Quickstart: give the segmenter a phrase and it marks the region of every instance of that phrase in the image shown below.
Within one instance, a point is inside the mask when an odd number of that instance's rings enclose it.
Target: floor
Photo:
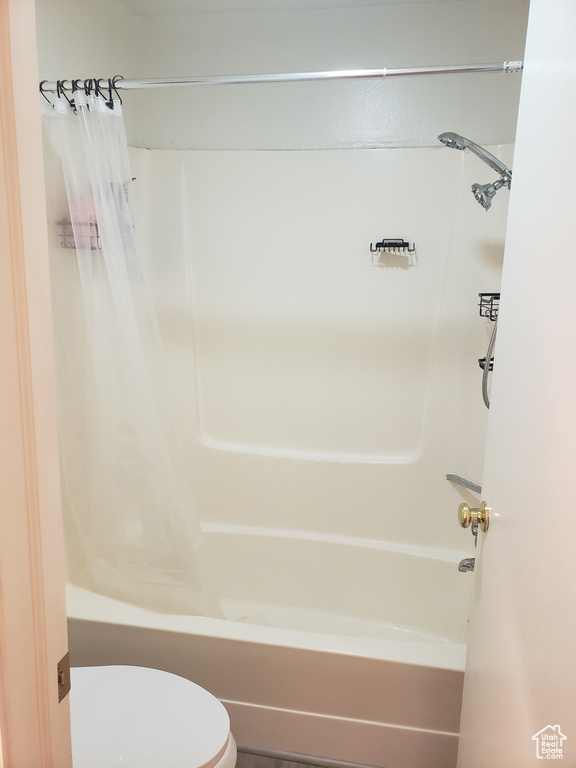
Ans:
[[[304,768],[303,763],[299,762],[294,762],[287,760],[251,754],[239,751],[237,759],[236,768]],[[307,764],[308,768],[319,768],[316,766],[311,766]]]

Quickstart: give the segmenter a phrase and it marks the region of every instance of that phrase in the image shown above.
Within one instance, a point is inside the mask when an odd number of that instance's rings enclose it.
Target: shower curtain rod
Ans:
[[[454,65],[393,69],[363,69],[307,72],[219,76],[200,76],[127,80],[118,75],[113,81],[115,89],[125,90],[200,85],[245,84],[254,83],[287,82],[340,79],[362,79],[409,76],[453,74],[494,73],[510,73],[521,72],[523,65],[523,61],[508,61],[494,64]],[[60,88],[67,90],[93,88],[96,80],[59,80]],[[59,84],[54,81],[41,81],[40,88],[41,92],[56,92]],[[98,79],[99,88],[106,88],[101,83],[109,83],[104,79]]]

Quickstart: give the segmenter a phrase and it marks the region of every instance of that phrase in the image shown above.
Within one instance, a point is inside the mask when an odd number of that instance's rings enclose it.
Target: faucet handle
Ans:
[[[480,529],[484,532],[488,531],[491,508],[483,501],[482,501],[479,508],[470,508],[469,505],[464,502],[459,505],[458,512],[458,520],[460,527],[467,528],[473,523],[477,523]]]

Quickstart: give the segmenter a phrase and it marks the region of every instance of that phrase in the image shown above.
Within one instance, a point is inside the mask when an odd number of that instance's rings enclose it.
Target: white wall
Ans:
[[[139,18],[120,2],[110,0],[37,0],[36,5],[39,80],[51,81],[76,78],[113,77],[118,74],[131,73],[135,67],[138,55]],[[129,142],[136,141],[138,128],[137,97],[135,93],[123,93],[122,98],[126,105],[126,126]]]
[[[111,0],[37,0],[36,5],[36,18],[38,37],[39,71],[40,78],[48,80],[93,77],[108,77],[127,71],[133,67],[137,53],[138,18],[122,3]]]
[[[127,78],[393,67],[486,63],[522,59],[529,0],[472,0],[400,4],[319,10],[180,14],[166,13],[174,4],[157,3],[155,15],[138,15],[121,3],[108,0],[37,0],[40,79],[123,75]],[[123,93],[129,142],[139,146],[166,148],[240,149],[377,147],[390,146],[435,146],[437,134],[452,129],[485,144],[508,143],[514,139],[520,75],[455,75],[423,78],[391,78],[387,80],[206,87]],[[143,4],[132,1],[130,5],[140,10]]]
[[[449,129],[472,135],[480,143],[500,143],[513,141],[517,111],[519,77],[499,75],[452,76],[446,77],[291,84],[207,87],[174,91],[148,91],[141,96],[142,117],[138,145],[168,148],[324,148],[434,145],[438,134]],[[484,63],[522,58],[527,8],[525,0],[503,3],[499,1],[445,2],[332,10],[141,17],[141,54],[138,69],[141,76],[232,74]]]

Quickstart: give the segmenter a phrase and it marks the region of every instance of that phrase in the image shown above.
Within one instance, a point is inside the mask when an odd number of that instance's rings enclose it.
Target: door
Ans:
[[[58,459],[50,317],[48,259],[36,66],[34,0],[0,0],[0,505],[0,767],[5,768],[66,768],[71,765],[68,699],[59,704],[58,663],[67,652],[64,588],[64,561],[58,475]]]
[[[528,768],[547,758],[565,766],[576,766],[576,541],[572,515],[576,478],[576,214],[572,183],[576,169],[576,4],[571,0],[532,0],[530,12],[510,205],[482,496],[493,509],[489,530],[482,535],[477,558],[476,607],[472,622],[462,710],[459,768]]]

